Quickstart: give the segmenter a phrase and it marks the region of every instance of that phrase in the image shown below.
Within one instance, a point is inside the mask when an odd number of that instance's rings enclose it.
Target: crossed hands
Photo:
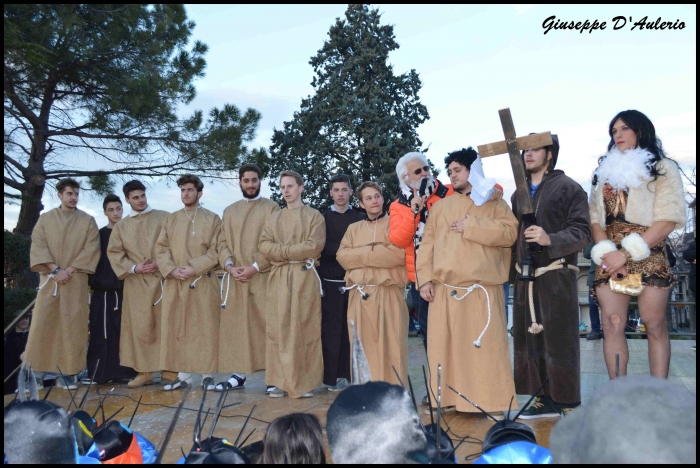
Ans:
[[[169,277],[182,281],[185,281],[195,276],[196,272],[194,268],[190,266],[185,266],[183,267],[178,267],[173,270],[169,275]]]
[[[610,252],[601,257],[602,261],[601,268],[608,273],[614,279],[622,279],[627,276],[628,273],[626,267],[627,259],[623,253],[618,250]]]
[[[158,271],[158,266],[155,260],[151,259],[147,259],[135,266],[135,273],[140,274],[152,274]]]
[[[61,285],[64,285],[68,283],[72,280],[72,275],[75,271],[74,267],[69,267],[65,269],[61,269],[53,278],[55,282]]]
[[[229,265],[225,270],[236,280],[242,282],[248,282],[258,271],[254,266],[236,267]]]

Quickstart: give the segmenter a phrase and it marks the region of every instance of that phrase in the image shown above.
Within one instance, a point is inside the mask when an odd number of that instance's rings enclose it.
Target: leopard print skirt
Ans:
[[[640,262],[628,261],[626,265],[628,273],[641,274],[643,285],[652,287],[666,289],[670,288],[676,281],[671,269],[666,253],[666,239],[650,249],[652,253],[648,258]],[[624,218],[624,211],[627,199],[627,191],[619,194],[606,184],[603,191],[607,217],[606,224],[607,237],[620,249],[623,238],[633,233],[637,233],[641,235],[649,229],[647,227],[627,222]],[[590,291],[595,298],[595,286],[608,283],[610,276],[601,266],[597,266],[594,281]]]

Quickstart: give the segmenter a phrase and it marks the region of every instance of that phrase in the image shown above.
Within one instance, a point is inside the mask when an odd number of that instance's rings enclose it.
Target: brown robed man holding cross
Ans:
[[[580,349],[578,331],[579,320],[576,266],[578,253],[590,242],[590,226],[586,194],[579,184],[555,168],[559,153],[559,139],[548,131],[517,138],[509,109],[501,109],[499,113],[506,141],[479,146],[479,152],[482,158],[505,153],[509,154],[516,184],[516,191],[512,198],[512,209],[519,221],[519,237],[513,248],[514,265],[516,270],[513,321],[514,351],[514,369],[516,393],[533,395],[546,382],[535,403],[521,414],[522,419],[558,417],[580,404]]]

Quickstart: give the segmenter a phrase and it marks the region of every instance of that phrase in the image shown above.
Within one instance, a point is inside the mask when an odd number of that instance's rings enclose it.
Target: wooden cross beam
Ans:
[[[507,153],[509,155],[516,185],[516,195],[521,213],[528,224],[534,224],[534,218],[529,186],[528,185],[524,163],[520,151],[535,148],[552,145],[553,141],[550,132],[539,133],[522,137],[516,137],[514,126],[509,108],[498,110],[505,138],[505,141],[497,142],[478,146],[478,151],[481,158]]]

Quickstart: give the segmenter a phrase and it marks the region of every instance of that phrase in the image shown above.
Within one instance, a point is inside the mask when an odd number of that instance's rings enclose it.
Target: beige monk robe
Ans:
[[[94,273],[100,256],[99,232],[94,217],[76,208],[72,213],[66,213],[59,207],[42,214],[33,230],[30,254],[30,266],[32,271],[40,273],[40,290],[37,295],[25,355],[26,362],[36,371],[58,373],[57,366],[66,375],[75,375],[86,368],[89,311],[88,294],[88,274]],[[68,284],[59,285],[47,276],[53,273],[44,264],[53,263],[64,269],[71,267],[77,268]]]
[[[108,246],[107,253],[113,270],[120,280],[124,280],[119,356],[121,365],[133,368],[139,372],[150,372],[159,370],[162,300],[156,304],[162,293],[161,283],[162,277],[159,271],[153,274],[136,274],[133,268],[147,259],[156,259],[155,248],[167,211],[147,209],[140,213],[133,212],[121,220],[114,226]]]
[[[218,241],[219,263],[225,266],[229,258],[235,267],[251,266],[257,264],[259,271],[247,282],[236,281],[228,273],[223,278],[221,319],[219,330],[219,342],[218,367],[220,372],[239,372],[249,374],[265,368],[266,287],[271,265],[259,251],[259,242],[265,223],[271,214],[279,210],[278,204],[266,198],[259,198],[255,200],[242,199],[226,208],[223,215],[221,234]]]
[[[408,324],[408,312],[403,293],[404,288],[408,280],[405,263],[405,250],[392,245],[388,239],[389,229],[389,216],[383,216],[375,221],[364,220],[351,224],[343,238],[337,254],[338,263],[346,270],[345,278],[349,296],[348,315],[348,326],[351,331],[350,320],[354,320],[369,364],[372,380],[400,385],[393,368],[395,368],[403,383],[407,382],[408,368],[407,334]],[[367,299],[362,299],[362,292],[368,295]]]
[[[320,281],[314,268],[302,269],[307,259],[317,265],[325,243],[325,222],[321,213],[311,207],[304,206],[292,209],[285,208],[275,212],[267,219],[259,245],[260,251],[272,265],[267,284],[266,363],[265,384],[276,386],[285,391],[293,398],[299,398],[321,384],[323,376],[323,362],[321,342],[321,304]]]
[[[219,282],[214,272],[218,268],[217,242],[221,227],[221,221],[218,215],[200,206],[196,211],[181,209],[166,216],[156,246],[156,260],[161,274],[165,277],[162,301],[160,363],[159,368],[182,372],[217,373],[218,349],[218,332],[220,316]],[[184,281],[167,277],[173,270],[181,266],[193,266],[196,275]]]
[[[447,388],[447,383],[487,411],[502,411],[507,409],[515,391],[507,338],[503,284],[508,278],[510,263],[510,248],[516,240],[518,223],[506,201],[490,201],[479,208],[468,195],[456,193],[434,204],[428,218],[417,259],[418,281],[421,286],[430,281],[434,284],[435,299],[430,305],[428,328],[428,350],[432,395],[437,395],[437,365],[442,364],[442,407],[455,406],[459,412],[479,412],[476,408]],[[450,231],[450,224],[464,218],[467,211],[469,215],[463,233]],[[479,285],[486,289],[490,298],[490,315],[485,291],[477,287],[460,301],[466,292],[463,288]],[[480,347],[474,346],[480,337]]]

